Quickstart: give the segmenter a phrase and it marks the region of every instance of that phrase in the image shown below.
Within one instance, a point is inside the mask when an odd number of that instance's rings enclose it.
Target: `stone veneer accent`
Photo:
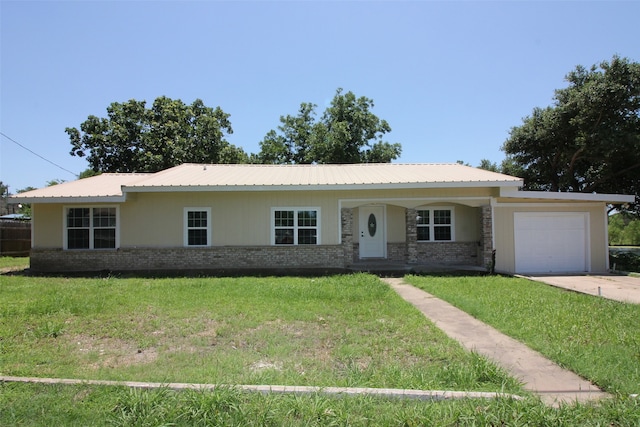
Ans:
[[[354,252],[353,231],[353,209],[349,208],[341,208],[341,242],[344,250],[343,257],[345,264],[350,264],[355,261],[354,256],[357,256],[357,252]]]
[[[405,210],[406,230],[406,260],[409,264],[413,264],[418,261],[417,240],[417,209],[408,208]]]
[[[296,270],[312,270],[317,271],[340,270],[346,266],[343,261],[344,250],[341,245],[299,246],[282,246],[253,247],[244,246],[230,247],[186,248],[121,248],[117,250],[74,250],[48,249],[32,249],[30,261],[32,270],[36,272],[80,272],[113,271],[214,271],[251,270],[255,271]]]
[[[481,235],[481,257],[480,261],[482,266],[490,266],[492,259],[493,246],[492,229],[492,210],[490,205],[485,205],[481,207],[481,227],[480,231]]]

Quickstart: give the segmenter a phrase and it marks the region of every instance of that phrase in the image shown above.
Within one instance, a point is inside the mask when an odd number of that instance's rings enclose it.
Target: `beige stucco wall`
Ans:
[[[233,193],[229,192],[212,193],[208,192],[194,193],[155,193],[137,194],[134,200],[129,201],[121,206],[121,247],[140,246],[182,246],[184,230],[184,208],[210,208],[212,219],[212,244],[216,246],[237,245],[269,245],[271,241],[271,209],[276,207],[287,208],[320,208],[321,226],[320,232],[322,244],[338,244],[338,232],[339,216],[337,200],[328,193],[314,194],[307,192],[280,192],[276,193],[256,192]]]
[[[563,204],[543,203],[543,205],[536,205],[529,203],[523,203],[512,206],[504,203],[494,207],[494,215],[493,219],[496,256],[496,271],[515,272],[514,217],[514,212],[588,212],[590,265],[590,272],[606,272],[606,261],[608,257],[608,238],[605,225],[606,218],[605,205],[601,203],[585,203]]]
[[[32,246],[36,248],[58,248],[62,247],[63,219],[63,209],[62,205],[56,204],[32,204]]]
[[[120,247],[183,247],[184,229],[184,208],[210,208],[212,219],[212,246],[271,245],[271,209],[276,207],[289,208],[319,208],[321,217],[320,238],[323,245],[340,244],[340,207],[355,207],[354,224],[357,230],[357,206],[368,204],[373,200],[379,200],[376,204],[385,205],[387,241],[391,243],[400,243],[406,240],[406,227],[405,208],[436,205],[454,206],[456,241],[474,241],[479,239],[479,215],[477,209],[466,205],[487,204],[492,190],[486,188],[448,189],[317,191],[243,192],[217,192],[141,193],[129,194],[126,202],[106,204],[80,204],[76,206],[119,206]],[[34,248],[62,248],[64,207],[74,204],[34,204]],[[453,199],[464,197],[463,204],[453,203]]]

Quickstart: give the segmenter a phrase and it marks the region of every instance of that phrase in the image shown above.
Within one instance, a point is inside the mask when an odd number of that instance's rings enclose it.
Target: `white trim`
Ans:
[[[496,202],[493,206],[500,208],[507,208],[511,207],[518,208],[538,208],[542,209],[555,208],[566,208],[568,207],[576,209],[598,207],[602,206],[603,202],[581,203],[544,203],[526,202],[508,203],[500,202]]]
[[[68,242],[67,212],[67,210],[77,208],[79,209],[86,208],[90,209],[89,244],[89,248],[84,250],[94,250],[98,251],[105,250],[114,250],[120,248],[120,212],[119,205],[112,205],[81,204],[77,205],[63,205],[63,212],[62,216],[63,228],[63,250],[82,250],[80,249],[68,249]],[[94,230],[92,213],[94,208],[115,208],[116,215],[115,238],[115,248],[94,248],[94,239],[92,230]],[[34,234],[32,231],[32,239]]]
[[[635,201],[635,195],[608,194],[568,192],[529,191],[517,191],[510,188],[500,187],[500,197],[508,198],[531,199],[547,199],[552,200],[575,201],[608,202],[606,203],[630,203]]]
[[[417,242],[422,243],[454,242],[456,242],[455,235],[455,206],[426,205],[422,205],[415,208],[416,211],[421,210],[428,210],[430,213],[429,235],[430,239],[428,240],[417,240]],[[436,225],[434,221],[434,217],[433,210],[449,210],[451,213],[451,224],[444,224],[446,225],[450,225],[451,231],[451,240],[435,240],[435,231],[434,229]],[[416,220],[416,227],[422,227],[417,224],[417,218]]]
[[[496,202],[495,198],[492,197],[490,201],[491,215],[491,223],[492,243],[492,251],[496,250],[495,233],[495,206]]]
[[[231,192],[254,191],[258,192],[267,191],[300,191],[375,190],[416,189],[451,188],[470,188],[487,187],[491,188],[500,187],[513,187],[520,188],[523,182],[519,180],[517,181],[467,181],[445,182],[422,182],[400,183],[355,184],[329,184],[279,185],[204,185],[200,186],[195,185],[175,186],[143,186],[141,185],[123,186],[123,193],[152,192]]]
[[[297,232],[298,228],[297,221],[297,213],[300,211],[316,211],[316,227],[303,227],[303,229],[316,228],[316,241],[315,245],[301,245],[304,246],[316,246],[321,245],[321,208],[313,206],[278,206],[276,207],[271,207],[270,214],[269,232],[270,234],[270,244],[273,246],[299,246]],[[276,244],[275,239],[275,211],[294,211],[294,242],[292,245]]]
[[[183,243],[184,247],[208,247],[212,246],[212,224],[211,207],[184,207],[183,212]],[[188,245],[188,233],[189,229],[188,224],[188,212],[207,212],[207,224],[206,228],[207,240],[207,245]]]
[[[32,204],[39,203],[76,203],[81,204],[114,203],[121,203],[126,201],[126,196],[94,196],[84,197],[80,196],[68,197],[21,197],[17,196],[11,196],[12,201],[14,200],[18,203]]]
[[[35,248],[35,227],[36,221],[35,217],[36,209],[36,205],[32,206],[31,207],[31,234],[30,238],[31,242],[31,248]]]

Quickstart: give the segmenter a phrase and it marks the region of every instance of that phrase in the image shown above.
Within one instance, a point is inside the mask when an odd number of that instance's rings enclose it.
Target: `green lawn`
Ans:
[[[224,389],[213,392],[138,391],[115,387],[49,385],[0,383],[0,425],[407,425],[637,425],[640,421],[640,402],[620,396],[600,405],[565,405],[558,409],[546,407],[536,398],[526,394],[505,372],[476,354],[467,353],[373,275],[357,275],[314,278],[67,278],[0,275],[0,375],[168,382],[378,387],[450,390],[499,391],[525,395],[523,402],[509,399],[428,402],[362,397],[267,395]],[[481,283],[484,278],[472,277],[464,280]]]
[[[533,398],[519,401],[509,399],[477,400],[473,399],[435,402],[388,399],[363,396],[338,398],[325,396],[265,395],[225,389],[212,392],[190,391],[174,392],[164,389],[147,391],[131,390],[118,387],[72,386],[28,384],[0,384],[0,425],[69,426],[272,426],[502,426],[551,426],[556,427],[595,426],[638,426],[640,422],[640,402],[636,400],[608,400],[596,405],[564,405],[559,408],[548,407]]]
[[[341,386],[502,391],[520,391],[519,384],[481,357],[467,353],[373,275],[354,275],[319,278],[68,278],[4,276],[0,294],[1,372],[6,375],[167,382]]]
[[[640,393],[640,305],[623,303],[563,290],[540,283],[518,278],[493,276],[476,277],[408,276],[407,281],[449,302],[510,336],[523,342],[565,367],[590,380],[610,393],[633,394]]]
[[[0,271],[7,269],[26,269],[29,265],[29,257],[0,257]]]

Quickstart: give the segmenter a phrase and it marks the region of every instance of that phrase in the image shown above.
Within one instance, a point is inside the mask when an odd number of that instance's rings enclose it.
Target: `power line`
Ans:
[[[0,135],[4,137],[17,145],[22,148],[36,156],[57,167],[62,170],[67,172],[73,175],[77,178],[78,176],[79,175],[55,163],[40,155],[32,150],[21,144],[5,134],[1,132],[0,131]]]

